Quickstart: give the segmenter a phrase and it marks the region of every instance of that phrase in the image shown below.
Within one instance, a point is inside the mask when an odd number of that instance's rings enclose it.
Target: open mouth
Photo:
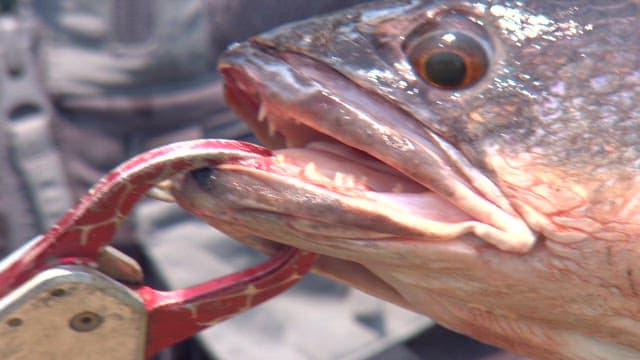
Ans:
[[[478,172],[457,150],[388,100],[358,85],[333,69],[303,55],[290,52],[271,54],[268,48],[254,44],[242,44],[229,51],[220,64],[220,70],[225,76],[227,102],[252,128],[260,140],[275,151],[272,157],[251,160],[251,167],[302,186],[313,187],[339,196],[356,211],[368,216],[373,214],[417,237],[445,241],[470,233],[506,251],[525,252],[534,244],[535,237],[491,181]]]

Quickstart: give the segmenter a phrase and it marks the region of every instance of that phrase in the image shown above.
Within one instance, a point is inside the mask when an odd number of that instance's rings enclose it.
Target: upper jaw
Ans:
[[[512,208],[500,190],[486,177],[470,164],[458,150],[383,96],[364,89],[333,69],[302,54],[291,52],[277,53],[260,45],[245,43],[236,46],[224,55],[219,66],[225,78],[228,103],[252,126],[261,141],[272,148],[302,148],[311,143],[340,143],[368,154],[371,158],[359,157],[358,161],[365,160],[397,173],[424,187],[423,191],[416,190],[403,196],[371,191],[341,193],[352,207],[364,206],[367,213],[374,212],[426,239],[433,241],[453,239],[470,233],[506,251],[526,252],[534,245],[536,236]],[[268,178],[272,181],[295,181],[309,185],[322,186],[292,170],[266,171],[262,168],[250,170],[254,175]],[[437,213],[452,214],[450,219]],[[331,190],[340,194],[339,186]]]

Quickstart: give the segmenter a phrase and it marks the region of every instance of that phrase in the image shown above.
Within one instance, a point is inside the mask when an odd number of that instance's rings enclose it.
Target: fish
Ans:
[[[640,359],[640,74],[640,1],[456,1],[376,1],[282,26],[231,46],[219,61],[228,103],[251,127],[262,143],[274,150],[271,156],[234,160],[184,176],[173,189],[178,204],[234,238],[269,253],[283,244],[320,254],[313,271],[429,317],[452,330],[517,353],[543,359]]]

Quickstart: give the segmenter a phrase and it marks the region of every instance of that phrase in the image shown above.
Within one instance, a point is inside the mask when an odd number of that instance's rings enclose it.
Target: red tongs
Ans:
[[[137,202],[155,185],[178,174],[205,167],[214,166],[230,159],[270,155],[269,150],[251,144],[221,140],[196,140],[169,145],[146,152],[124,163],[103,178],[52,228],[0,262],[0,322],[0,358],[109,359],[137,359],[150,356],[162,349],[190,336],[211,325],[252,307],[281,293],[301,278],[310,268],[315,258],[314,254],[288,247],[275,254],[267,261],[252,268],[189,288],[165,292],[142,285],[133,285],[121,278],[141,278],[139,267],[135,262],[108,245],[116,230]],[[131,276],[118,276],[113,274],[127,274]]]

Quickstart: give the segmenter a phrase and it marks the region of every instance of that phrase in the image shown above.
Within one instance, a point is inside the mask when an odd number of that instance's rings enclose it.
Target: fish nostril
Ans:
[[[215,177],[216,169],[211,167],[206,167],[204,168],[198,169],[191,172],[191,175],[198,185],[205,190],[209,190],[213,188],[213,182],[215,181]]]

